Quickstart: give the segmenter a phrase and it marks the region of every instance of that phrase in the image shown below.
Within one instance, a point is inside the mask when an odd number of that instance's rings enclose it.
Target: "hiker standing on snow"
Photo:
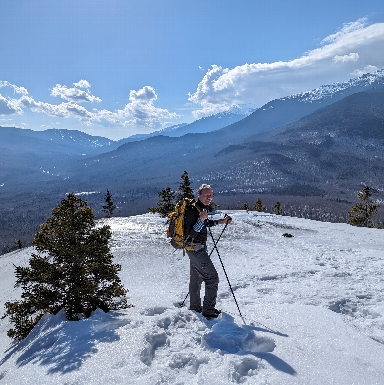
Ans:
[[[213,198],[213,192],[210,185],[204,184],[198,188],[198,198],[194,206],[189,206],[185,212],[184,223],[186,245],[193,246],[194,251],[186,250],[190,260],[190,282],[189,286],[190,298],[190,309],[203,314],[207,319],[216,318],[222,311],[215,309],[219,279],[218,274],[207,252],[207,228],[219,224],[228,224],[232,221],[230,216],[217,220],[212,220],[208,219],[208,207]],[[205,294],[202,308],[200,293],[202,281],[205,283]]]

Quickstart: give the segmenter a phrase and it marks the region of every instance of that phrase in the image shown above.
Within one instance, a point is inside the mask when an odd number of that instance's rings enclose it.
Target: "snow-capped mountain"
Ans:
[[[319,109],[334,103],[348,96],[358,92],[384,89],[384,69],[372,74],[366,74],[350,80],[346,82],[334,83],[330,85],[325,85],[312,90],[278,99],[272,100],[239,122],[229,126],[221,130],[221,134],[226,136],[228,140],[235,140],[240,136],[240,141],[246,137],[251,136],[272,130],[278,127],[295,122],[305,116],[310,114]]]
[[[334,98],[340,95],[346,96],[358,92],[377,87],[382,87],[384,83],[384,68],[374,73],[367,73],[344,82],[338,82],[328,85],[324,85],[315,89],[286,97],[289,99],[297,99],[305,103],[319,102],[325,99]]]

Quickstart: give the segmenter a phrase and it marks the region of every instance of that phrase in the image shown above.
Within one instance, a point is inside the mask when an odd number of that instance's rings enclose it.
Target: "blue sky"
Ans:
[[[273,99],[308,90],[324,84],[347,80],[362,73],[384,68],[384,1],[326,0],[317,3],[306,0],[270,0],[262,2],[257,0],[139,0],[35,0],[2,0],[0,4],[0,126],[13,126],[38,130],[53,128],[77,129],[91,134],[117,139],[140,133],[146,133],[171,125],[191,122],[201,117],[227,109],[232,105],[257,108]]]

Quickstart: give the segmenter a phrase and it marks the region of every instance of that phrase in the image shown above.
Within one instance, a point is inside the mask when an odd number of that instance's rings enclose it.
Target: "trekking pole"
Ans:
[[[228,223],[226,223],[217,240],[216,239],[216,243],[213,239],[214,246],[209,255],[210,258],[212,254],[215,248],[215,247],[219,241],[228,225]],[[188,292],[184,300],[180,303],[178,303],[180,307],[184,307],[185,306],[185,302],[187,299],[189,295],[189,292]],[[224,217],[228,216],[227,215],[226,213]],[[211,235],[212,237],[212,234]]]
[[[209,227],[208,229],[214,244],[214,250],[215,248],[224,272],[228,283],[232,294],[238,310],[241,318],[244,324],[245,326],[246,324],[241,312],[237,301],[233,290],[231,285],[227,274],[223,263],[219,252],[217,246],[215,242],[211,231]]]

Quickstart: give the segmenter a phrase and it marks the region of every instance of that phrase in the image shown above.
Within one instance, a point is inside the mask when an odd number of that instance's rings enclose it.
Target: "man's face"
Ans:
[[[210,189],[203,189],[198,197],[198,198],[204,205],[208,206],[211,202],[213,198],[213,191]]]

